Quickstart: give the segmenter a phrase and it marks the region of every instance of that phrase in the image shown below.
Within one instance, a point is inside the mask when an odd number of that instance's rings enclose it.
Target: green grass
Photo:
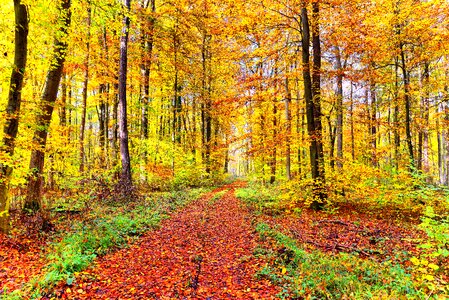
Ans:
[[[327,254],[319,251],[307,252],[297,244],[295,240],[271,228],[265,224],[258,224],[256,229],[262,240],[271,240],[273,247],[267,248],[257,247],[254,255],[264,257],[267,261],[266,266],[260,270],[257,276],[268,279],[282,288],[278,296],[283,299],[301,298],[314,299],[406,299],[426,299],[427,297],[422,290],[416,288],[409,272],[400,265],[389,262],[380,263],[370,260],[360,258],[356,255],[343,253],[335,255]]]
[[[280,192],[278,188],[270,187],[266,187],[262,185],[258,184],[252,184],[250,187],[237,189],[235,193],[237,198],[241,200],[248,206],[254,209],[258,213],[265,213],[271,215],[279,215],[282,211],[280,204]]]

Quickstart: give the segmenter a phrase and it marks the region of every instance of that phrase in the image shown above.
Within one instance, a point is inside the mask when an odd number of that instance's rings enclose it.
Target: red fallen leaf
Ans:
[[[121,250],[99,259],[95,269],[88,271],[96,277],[114,279],[107,283],[100,281],[90,282],[92,289],[102,288],[106,293],[94,298],[101,299],[130,295],[136,292],[149,298],[171,299],[181,296],[189,298],[224,298],[237,295],[247,298],[256,291],[267,299],[273,299],[278,291],[270,283],[260,284],[253,275],[259,267],[259,262],[252,258],[240,261],[241,256],[252,257],[253,248],[258,244],[250,222],[249,212],[243,208],[233,194],[234,184],[211,192],[162,223],[161,229],[150,232],[125,250]],[[210,205],[209,201],[215,193],[228,188],[231,189],[219,200]],[[84,294],[76,296],[80,299],[88,299],[91,295]],[[81,279],[87,281],[89,277]]]

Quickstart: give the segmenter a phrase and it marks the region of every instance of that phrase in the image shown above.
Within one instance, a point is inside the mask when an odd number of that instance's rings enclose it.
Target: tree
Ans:
[[[84,70],[84,75],[82,95],[82,108],[80,130],[79,141],[79,145],[80,165],[79,170],[82,174],[84,171],[85,163],[86,159],[85,154],[85,142],[84,144],[85,136],[86,119],[87,103],[88,90],[89,76],[89,71],[90,49],[91,27],[92,12],[91,11],[91,1],[87,0],[87,29],[86,46],[85,53],[86,53],[83,66]]]
[[[66,51],[68,46],[66,41],[68,29],[71,22],[71,0],[61,0],[59,3],[59,18],[60,26],[56,34],[53,49],[53,53],[51,63],[46,77],[45,86],[40,101],[40,110],[37,114],[36,123],[36,128],[34,132],[33,140],[36,148],[32,150],[29,167],[30,173],[27,189],[27,195],[25,200],[24,209],[32,211],[36,211],[40,209],[41,205],[41,193],[43,181],[43,172],[45,156],[45,150],[50,122],[57,96],[58,90],[62,75],[63,68],[66,57]]]
[[[310,34],[308,12],[306,7],[302,8],[301,18],[302,22],[302,60],[303,68],[304,96],[306,103],[307,127],[310,140],[311,140],[309,148],[313,183],[313,195],[314,199],[311,204],[311,208],[316,209],[321,209],[323,205],[322,201],[326,198],[324,190],[325,179],[324,174],[324,163],[322,139],[321,110],[320,82],[321,62],[321,55],[319,33],[319,8],[318,3],[314,2],[313,5],[312,35],[313,59],[312,72],[310,72],[310,54],[309,50],[310,44]]]
[[[21,3],[21,0],[14,0],[15,22],[15,41],[14,64],[10,81],[10,87],[6,112],[6,122],[3,129],[4,133],[2,151],[12,159],[14,153],[15,141],[18,131],[22,89],[24,76],[27,60],[27,51],[29,16],[27,6]],[[0,162],[0,232],[9,232],[9,206],[8,191],[10,178],[13,170],[13,165],[12,161]]]
[[[126,90],[128,59],[128,41],[130,21],[129,15],[130,11],[130,0],[124,0],[124,6],[125,10],[123,20],[123,24],[120,41],[120,53],[119,76],[119,121],[120,143],[120,154],[122,166],[122,170],[120,180],[122,185],[127,186],[132,184],[131,170],[130,157],[128,143],[127,105]]]

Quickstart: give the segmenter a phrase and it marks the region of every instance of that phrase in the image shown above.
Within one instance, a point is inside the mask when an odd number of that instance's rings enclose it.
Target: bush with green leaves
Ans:
[[[410,259],[410,260],[414,267],[415,275],[415,279],[434,293],[444,293],[449,295],[449,290],[448,283],[444,281],[443,274],[447,274],[449,270],[448,266],[449,260],[449,217],[438,215],[430,205],[425,210],[422,222],[419,226],[419,228],[425,231],[427,235],[426,241],[418,246],[422,251],[418,254]]]

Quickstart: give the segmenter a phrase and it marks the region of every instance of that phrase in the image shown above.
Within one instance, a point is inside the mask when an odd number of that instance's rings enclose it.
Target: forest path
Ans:
[[[274,299],[278,290],[267,281],[257,280],[254,275],[261,267],[262,262],[252,255],[253,251],[257,244],[257,237],[251,224],[251,213],[239,202],[234,193],[235,189],[241,186],[241,183],[235,183],[215,190],[202,197],[161,223],[161,229],[149,232],[128,248],[117,251],[98,260],[94,268],[84,272],[83,280],[64,292],[64,298],[77,299]],[[217,193],[227,190],[219,200]]]

